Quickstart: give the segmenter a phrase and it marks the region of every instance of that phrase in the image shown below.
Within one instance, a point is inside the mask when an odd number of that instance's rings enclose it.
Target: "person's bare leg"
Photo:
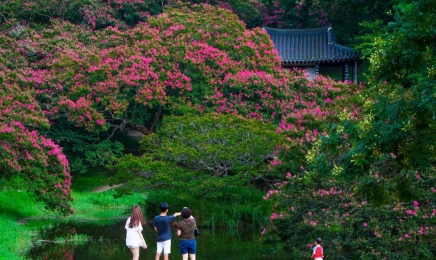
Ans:
[[[164,252],[164,260],[169,260],[169,254],[165,254]]]
[[[132,260],[138,260],[139,258],[139,247],[137,248],[130,248],[131,253],[132,251],[132,256],[133,256]]]
[[[182,254],[182,260],[188,260],[188,253],[184,254]]]
[[[160,258],[160,254],[156,254],[155,260],[159,260]]]
[[[190,254],[190,260],[196,260],[196,255],[194,254]]]

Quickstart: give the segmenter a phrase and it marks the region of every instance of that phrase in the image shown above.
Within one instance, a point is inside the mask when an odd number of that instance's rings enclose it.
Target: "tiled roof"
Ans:
[[[283,65],[291,65],[306,64],[323,63],[349,61],[359,59],[359,53],[352,50],[351,48],[340,45],[334,42],[334,37],[331,27],[327,27],[312,29],[277,29],[265,27],[264,28],[270,36],[278,53],[282,60]]]

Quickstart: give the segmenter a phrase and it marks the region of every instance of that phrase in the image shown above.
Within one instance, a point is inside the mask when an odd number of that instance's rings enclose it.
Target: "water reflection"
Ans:
[[[125,245],[125,236],[124,221],[107,227],[94,224],[67,224],[55,227],[43,233],[36,241],[42,241],[39,246],[34,247],[31,251],[29,257],[32,259],[45,259],[49,260],[56,259],[100,260],[98,259],[110,260],[131,259],[131,253]],[[197,259],[201,260],[205,259],[209,260],[220,259],[244,259],[248,260],[263,259],[290,259],[283,253],[272,256],[263,254],[267,248],[259,243],[258,238],[259,232],[247,229],[243,230],[206,229],[202,227],[201,232],[201,236],[197,237]],[[141,249],[140,254],[140,259],[154,259],[156,251],[156,243],[157,235],[150,226],[144,228],[143,234],[148,246],[146,250]],[[179,250],[179,241],[173,228],[173,236],[170,259],[182,259]]]

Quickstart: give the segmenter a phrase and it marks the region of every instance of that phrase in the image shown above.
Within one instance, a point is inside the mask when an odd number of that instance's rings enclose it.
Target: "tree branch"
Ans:
[[[0,16],[4,18],[2,19],[6,20],[4,21],[7,22],[7,20],[5,16],[1,13],[0,12]]]
[[[115,133],[117,129],[118,131],[118,128],[121,132],[124,129],[129,121],[126,119],[124,119],[122,123],[119,125],[114,127],[114,129],[111,134],[107,139],[108,140],[110,140]]]
[[[150,127],[150,132],[153,132],[157,123],[158,122],[162,112],[162,108],[160,105],[158,111],[155,115],[155,118],[151,126]]]

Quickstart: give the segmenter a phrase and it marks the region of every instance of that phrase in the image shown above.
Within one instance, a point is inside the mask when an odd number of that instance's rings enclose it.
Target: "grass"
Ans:
[[[89,221],[94,219],[105,220],[97,222],[104,225],[109,223],[107,221],[112,221],[118,217],[124,217],[130,214],[131,207],[134,205],[141,204],[141,205],[145,203],[145,196],[139,193],[135,193],[131,195],[127,195],[115,198],[115,190],[110,190],[100,193],[93,193],[87,192],[74,194],[75,200],[72,204],[77,213],[66,218],[67,221]]]
[[[86,192],[90,192],[97,188],[101,186],[107,185],[109,183],[109,179],[113,176],[113,174],[104,169],[100,169],[96,168],[98,169],[94,169],[88,173],[82,174],[80,174],[73,176],[72,184],[72,188],[74,192],[79,192],[77,193]]]
[[[11,215],[7,215],[2,212],[0,215],[0,241],[2,241],[0,245],[0,259],[20,259],[23,257],[27,250],[31,248],[32,244],[32,238],[35,232],[26,227],[17,223]]]
[[[58,237],[53,241],[52,242],[60,244],[63,244],[68,243],[76,245],[85,244],[89,239],[89,237],[85,235],[81,234],[75,234],[70,237]]]
[[[26,192],[17,189],[14,183],[2,183],[2,188],[0,191],[0,239],[0,260],[7,259],[25,259],[27,253],[33,245],[35,239],[39,232],[48,229],[60,223],[84,221],[89,222],[95,220],[95,224],[104,225],[111,224],[119,218],[124,218],[130,214],[130,210],[133,205],[146,203],[144,194],[136,193],[116,198],[114,190],[110,190],[99,193],[90,192],[101,185],[106,185],[109,176],[111,175],[101,171],[96,171],[91,173],[80,175],[73,178],[73,195],[75,199],[72,204],[76,213],[67,217],[63,217],[54,213],[43,210],[43,205],[33,201]],[[80,236],[67,238],[75,240],[68,242],[83,243],[85,238]],[[66,238],[58,238],[55,242],[64,242]],[[28,221],[33,219],[38,219],[44,221]]]
[[[262,200],[265,192],[248,187],[234,186],[223,187],[220,191],[223,195],[219,195],[213,198],[206,198],[196,193],[188,186],[184,188],[174,189],[166,189],[150,190],[148,194],[145,214],[150,219],[159,213],[159,203],[166,201],[170,206],[169,213],[179,212],[185,206],[190,208],[199,226],[219,227],[220,226],[232,227],[245,226],[257,227],[263,225],[269,216],[268,213],[272,207],[271,202]]]

